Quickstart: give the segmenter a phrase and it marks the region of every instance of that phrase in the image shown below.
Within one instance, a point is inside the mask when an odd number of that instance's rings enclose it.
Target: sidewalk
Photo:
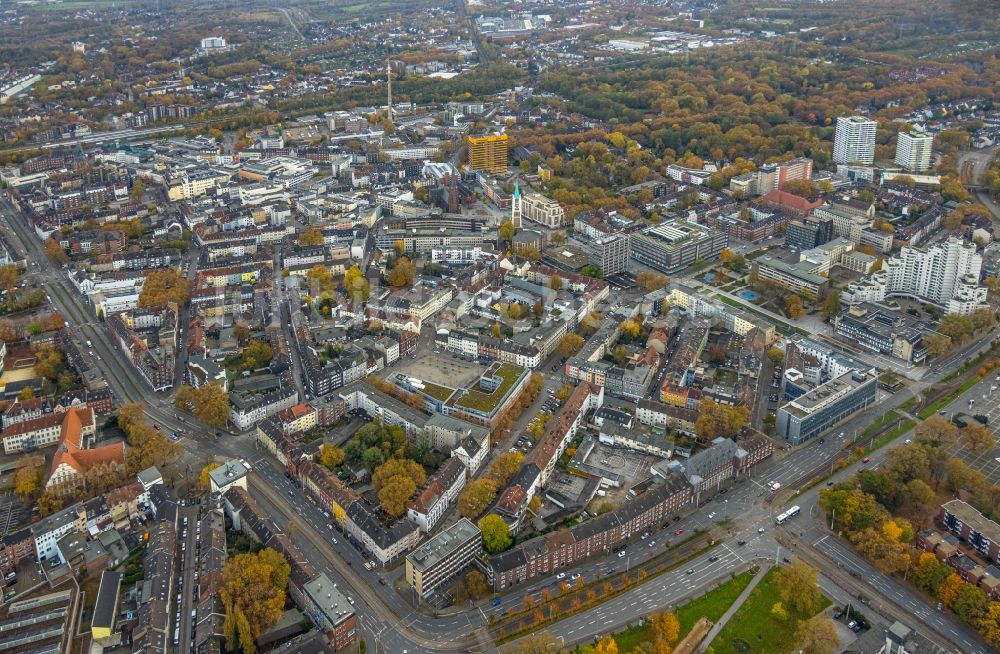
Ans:
[[[736,612],[745,602],[751,593],[771,568],[771,566],[766,566],[761,568],[748,585],[723,615],[713,626],[705,638],[701,643],[696,650],[696,654],[703,654]]]

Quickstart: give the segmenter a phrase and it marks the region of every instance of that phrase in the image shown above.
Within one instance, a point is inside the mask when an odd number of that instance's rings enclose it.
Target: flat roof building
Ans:
[[[728,236],[724,233],[685,221],[675,220],[656,225],[631,235],[631,255],[636,261],[666,273],[671,274],[695,264],[699,259],[709,263],[715,262],[728,244]]]
[[[877,391],[877,377],[873,369],[866,372],[860,371],[847,372],[822,384],[782,406],[777,412],[776,433],[794,444],[798,444],[816,436],[854,413],[867,407],[876,401]]]
[[[96,640],[109,638],[114,631],[117,614],[119,593],[123,573],[105,570],[102,574],[92,618],[91,635]]]
[[[485,170],[497,174],[503,174],[507,171],[508,148],[508,138],[506,134],[497,134],[479,137],[468,137],[470,167],[474,170]]]
[[[427,598],[446,582],[453,579],[457,573],[471,563],[482,550],[482,538],[480,530],[468,519],[462,518],[458,522],[444,530],[410,553],[406,557],[405,573],[407,582],[421,598]]]

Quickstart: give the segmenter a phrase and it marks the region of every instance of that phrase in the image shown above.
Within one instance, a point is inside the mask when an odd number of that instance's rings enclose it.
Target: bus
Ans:
[[[794,506],[789,509],[775,518],[775,524],[778,525],[782,524],[800,513],[800,506]]]

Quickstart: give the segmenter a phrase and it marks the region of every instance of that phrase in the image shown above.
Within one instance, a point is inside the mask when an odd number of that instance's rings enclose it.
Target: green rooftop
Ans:
[[[512,364],[505,363],[503,364],[495,364],[483,375],[487,377],[501,378],[502,381],[493,392],[485,392],[477,385],[467,390],[465,394],[453,401],[454,406],[472,409],[485,414],[492,414],[505,398],[516,383],[525,373],[525,368]]]
[[[432,398],[442,402],[447,401],[455,391],[454,389],[434,384],[429,382],[423,381],[423,387],[422,392]]]

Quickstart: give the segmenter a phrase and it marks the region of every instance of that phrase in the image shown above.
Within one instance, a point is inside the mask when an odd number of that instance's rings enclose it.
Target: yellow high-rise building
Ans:
[[[468,137],[470,167],[475,170],[486,170],[495,174],[504,174],[507,170],[508,148],[508,138],[506,134],[499,134],[480,137]]]

